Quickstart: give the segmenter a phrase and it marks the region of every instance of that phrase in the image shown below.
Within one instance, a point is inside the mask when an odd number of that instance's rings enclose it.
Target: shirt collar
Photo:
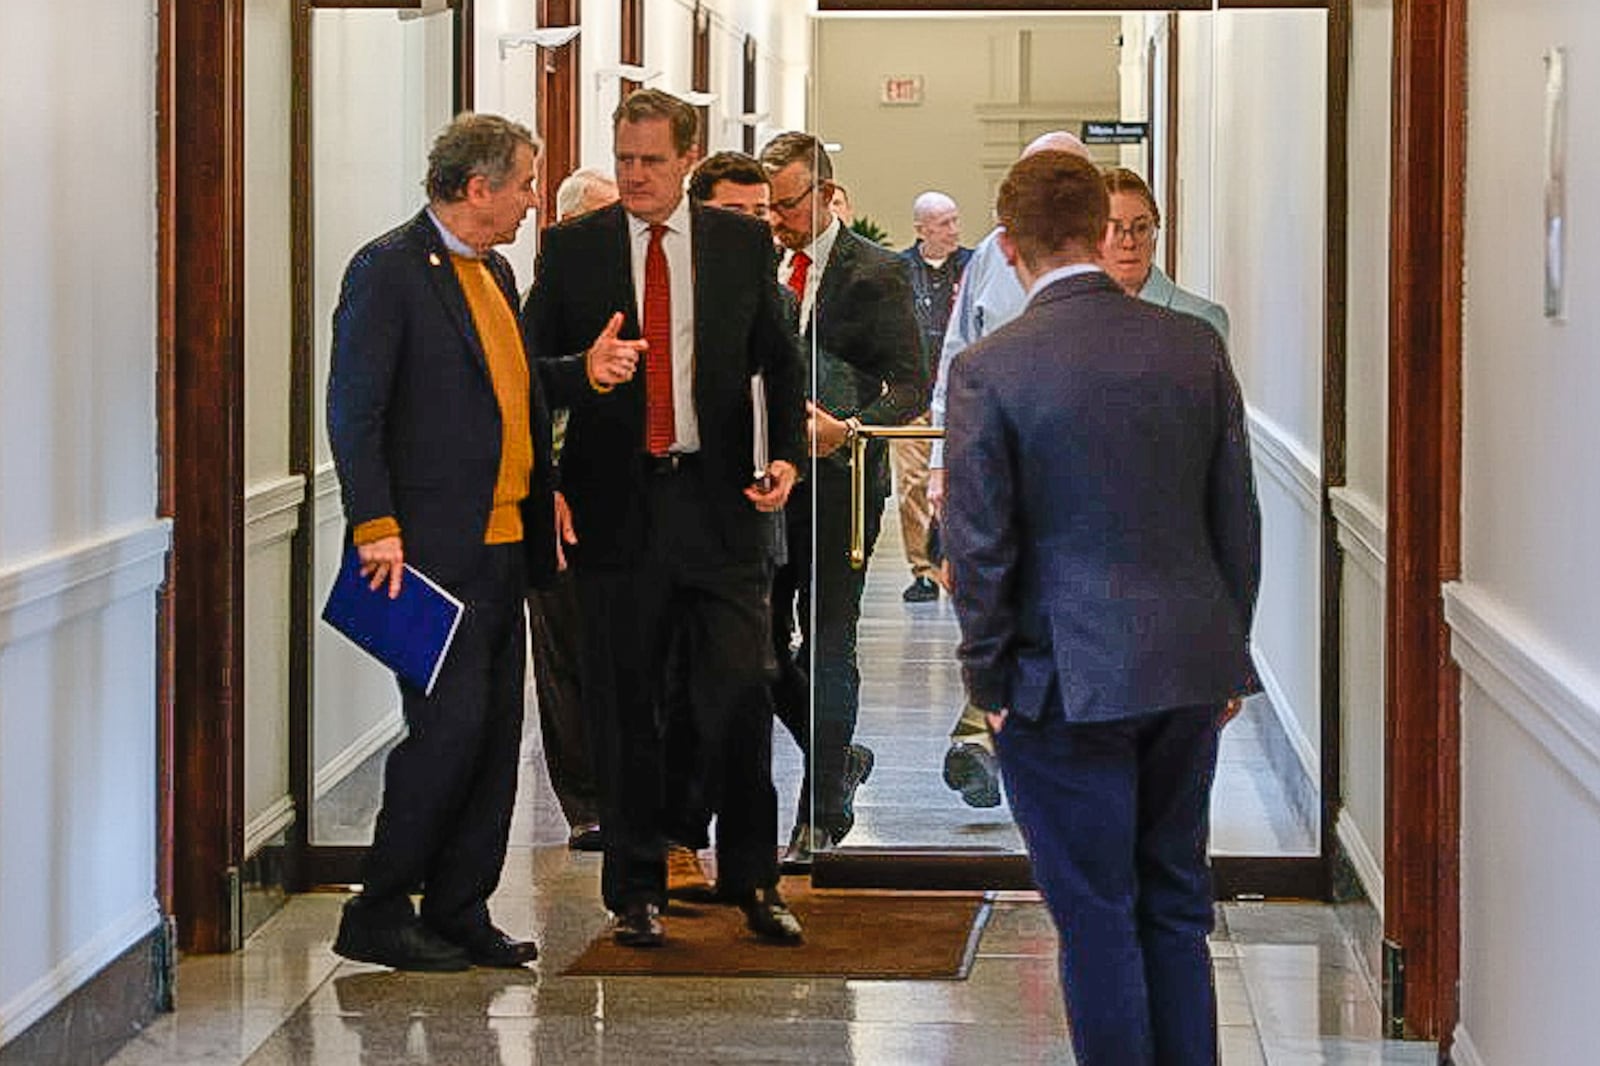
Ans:
[[[1093,273],[1101,272],[1101,267],[1092,263],[1077,263],[1050,270],[1036,279],[1026,295],[1030,303],[1034,297],[1050,285],[1067,278]]]
[[[686,235],[689,231],[689,222],[690,210],[687,196],[682,196],[671,214],[664,220],[664,224],[669,232]],[[631,234],[636,238],[647,235],[652,224],[631,214],[627,214]]]
[[[836,242],[842,225],[837,217],[833,217],[826,228],[814,238],[812,242],[804,250],[810,259],[812,263],[825,266]]]
[[[455,235],[439,218],[430,205],[426,210],[429,217],[435,225],[448,252],[452,255],[464,258],[475,259],[481,259],[482,255]]]

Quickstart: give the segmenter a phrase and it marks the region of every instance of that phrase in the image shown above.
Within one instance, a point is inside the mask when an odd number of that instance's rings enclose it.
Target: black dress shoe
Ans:
[[[572,827],[567,845],[570,850],[584,852],[598,852],[603,851],[603,840],[601,828],[598,823],[583,823]]]
[[[826,825],[833,844],[839,843],[851,830],[855,824],[854,797],[857,789],[869,779],[875,765],[875,756],[872,750],[863,745],[851,743],[847,746],[844,770],[841,783],[841,794],[839,812],[826,819]]]
[[[803,938],[802,926],[796,916],[787,908],[775,886],[747,893],[738,903],[746,918],[747,927],[760,939],[776,944],[799,944]]]
[[[358,896],[345,904],[338,933],[332,950],[347,959],[390,967],[397,970],[424,972],[459,972],[470,968],[471,960],[462,948],[438,935],[414,916],[397,921],[380,922],[362,912],[362,902]]]
[[[1001,804],[1000,772],[998,759],[981,745],[968,742],[956,742],[946,752],[943,768],[943,778],[948,787],[959,792],[966,805],[977,808],[994,808]]]
[[[482,967],[508,969],[520,968],[538,958],[537,944],[531,940],[516,940],[491,924],[472,932],[459,935],[441,934],[464,951],[472,964]]]
[[[902,597],[903,601],[909,603],[922,603],[936,601],[939,595],[939,585],[926,576],[917,576],[903,592]]]
[[[617,916],[613,934],[614,941],[620,946],[633,947],[658,947],[663,943],[664,933],[659,917],[659,909],[655,903],[636,902],[626,905]]]

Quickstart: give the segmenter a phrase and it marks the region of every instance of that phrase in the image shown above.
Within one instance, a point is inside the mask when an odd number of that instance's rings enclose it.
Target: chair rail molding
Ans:
[[[290,475],[252,484],[247,488],[244,503],[247,552],[277,541],[288,539],[300,526],[300,509],[306,497],[306,479],[301,475]]]
[[[1329,492],[1331,509],[1338,527],[1339,545],[1351,560],[1381,586],[1385,582],[1386,566],[1385,552],[1386,538],[1386,520],[1380,505],[1361,492],[1345,487],[1330,487]]]
[[[1312,518],[1320,517],[1321,495],[1321,467],[1317,457],[1274,421],[1252,407],[1247,413],[1247,423],[1253,453],[1261,470],[1285,488]]]
[[[0,566],[0,647],[58,627],[78,615],[100,610],[117,601],[156,589],[165,579],[167,554],[171,545],[172,529],[170,519],[154,519],[109,531],[96,538],[61,547],[49,553]]]
[[[1450,628],[1452,656],[1471,680],[1587,793],[1594,805],[1600,806],[1600,681],[1566,658],[1531,625],[1487,591],[1468,582],[1451,582],[1444,586],[1445,619]]]

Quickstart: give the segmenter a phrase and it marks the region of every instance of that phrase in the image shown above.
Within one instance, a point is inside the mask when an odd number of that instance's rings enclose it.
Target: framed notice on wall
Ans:
[[[886,75],[883,79],[880,99],[882,104],[897,106],[915,106],[923,103],[923,77],[919,75]]]

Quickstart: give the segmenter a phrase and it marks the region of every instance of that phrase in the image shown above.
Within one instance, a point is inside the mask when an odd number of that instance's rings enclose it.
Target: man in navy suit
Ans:
[[[515,314],[515,285],[510,266],[493,246],[511,241],[533,204],[538,145],[527,129],[497,116],[466,114],[455,119],[434,141],[427,174],[428,206],[410,221],[358,250],[347,269],[334,319],[327,419],[350,541],[373,588],[397,596],[410,563],[464,601],[465,613],[431,694],[400,683],[407,735],[387,756],[382,805],[365,861],[362,892],[346,904],[334,950],[345,957],[410,970],[460,970],[472,964],[518,968],[537,955],[533,942],[512,939],[492,924],[486,903],[501,876],[515,791],[523,712],[525,646],[522,604],[528,585],[549,580],[559,565],[558,527],[567,524],[553,486],[547,398],[561,404],[590,391],[586,380],[621,381],[623,361],[577,358],[541,366],[531,377]],[[423,896],[420,920],[409,895],[420,884]]]
[[[1083,1066],[1195,1066],[1216,1063],[1215,1004],[1207,939],[1214,917],[1207,855],[1208,803],[1221,727],[1236,697],[1254,686],[1247,642],[1259,583],[1259,524],[1240,394],[1218,333],[1202,320],[1130,299],[1095,263],[1109,213],[1104,181],[1091,163],[1068,153],[1046,150],[1016,163],[997,199],[1005,252],[1029,296],[1023,315],[959,355],[951,374],[945,515],[966,688],[994,731],[1012,805],[1060,936],[1060,971],[1077,1061]]]
[[[776,795],[771,782],[768,619],[771,521],[794,485],[804,451],[801,365],[773,275],[771,232],[761,220],[689,203],[683,184],[698,156],[696,109],[669,94],[647,88],[629,95],[613,114],[615,165],[621,202],[546,231],[522,320],[535,361],[583,351],[616,352],[638,366],[628,379],[573,406],[562,455],[563,485],[579,541],[573,552],[583,623],[583,683],[600,777],[604,834],[603,898],[617,919],[613,937],[626,947],[661,945],[666,873],[661,731],[669,655],[679,648],[699,745],[711,770],[702,782],[706,804],[716,812],[719,892],[743,908],[748,927],[764,940],[794,942],[802,930],[778,894]],[[771,462],[756,471],[752,376],[765,378]]]

